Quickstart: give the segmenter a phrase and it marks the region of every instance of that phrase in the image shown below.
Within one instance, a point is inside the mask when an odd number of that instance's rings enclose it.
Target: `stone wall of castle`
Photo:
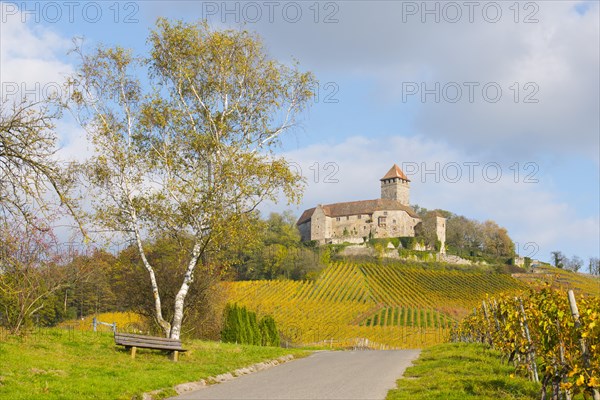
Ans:
[[[298,225],[297,226],[300,233],[301,239],[303,241],[308,241],[312,240],[311,235],[311,222],[310,220],[308,221]]]
[[[441,243],[440,252],[441,254],[445,254],[446,231],[446,218],[445,218],[438,216],[436,218],[436,230],[437,238]]]
[[[322,243],[331,236],[331,223],[330,218],[326,216],[324,211],[321,206],[317,206],[311,218],[310,224],[311,224],[310,231],[311,229],[311,240],[316,240]]]
[[[381,181],[381,199],[387,199],[398,200],[404,205],[409,205],[409,197],[410,191],[409,182],[396,178]]]
[[[415,227],[420,221],[420,219],[411,217],[409,214],[404,211],[398,210],[393,210],[389,211],[377,211],[373,213],[373,224],[375,229],[374,232],[373,237],[377,238],[394,237],[411,237],[415,236]]]
[[[412,217],[404,211],[399,210],[381,211],[377,211],[372,214],[355,215],[336,217],[330,217],[326,216],[322,208],[317,207],[310,220],[298,226],[303,240],[314,240],[324,243],[329,240],[333,240],[339,242],[347,241],[360,243],[365,238],[371,237],[376,238],[412,236],[416,235],[414,229],[416,225],[420,220]]]

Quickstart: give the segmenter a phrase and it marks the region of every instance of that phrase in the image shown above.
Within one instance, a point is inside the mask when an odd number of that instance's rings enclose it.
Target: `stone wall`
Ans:
[[[311,237],[311,223],[310,219],[309,221],[303,223],[297,226],[300,233],[302,242],[303,241],[308,241],[312,240]]]
[[[414,218],[404,211],[399,210],[381,211],[377,211],[372,214],[366,214],[335,217],[330,217],[326,216],[322,208],[318,206],[310,221],[300,225],[299,228],[303,240],[317,240],[321,244],[329,242],[334,243],[341,243],[345,242],[356,243],[362,243],[365,239],[371,237],[376,238],[399,237],[406,236],[410,237],[415,235],[414,229],[419,220],[418,218]]]
[[[369,234],[372,228],[371,217],[367,214],[363,214],[361,215],[354,215],[338,217],[328,217],[331,221],[331,237],[336,238],[350,237],[355,238],[360,238],[369,237]]]
[[[323,244],[327,238],[328,239],[331,238],[331,219],[325,215],[325,213],[321,205],[318,205],[315,210],[311,218],[311,240],[316,240]]]
[[[414,228],[420,220],[416,218],[412,218],[409,214],[404,211],[398,210],[393,210],[391,211],[377,211],[373,213],[373,237],[377,238],[398,237],[414,237],[415,233]]]
[[[404,205],[409,205],[409,197],[410,189],[408,181],[404,181],[398,178],[392,178],[381,182],[381,199],[387,199],[398,200]]]
[[[436,230],[437,238],[441,243],[440,251],[441,255],[446,253],[445,249],[446,235],[446,218],[438,216],[436,218]]]

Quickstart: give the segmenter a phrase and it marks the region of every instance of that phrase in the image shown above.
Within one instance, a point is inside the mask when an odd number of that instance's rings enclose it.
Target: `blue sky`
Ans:
[[[263,212],[292,208],[298,213],[317,204],[379,197],[379,179],[395,162],[417,172],[412,175],[411,202],[430,208],[443,208],[474,219],[492,219],[506,228],[517,243],[535,243],[536,253],[520,252],[547,261],[553,249],[585,258],[600,254],[599,97],[599,2],[553,1],[521,2],[473,2],[471,9],[462,2],[363,1],[255,2],[216,1],[60,2],[3,2],[0,33],[0,74],[4,95],[14,85],[29,88],[58,81],[73,69],[76,60],[66,55],[72,36],[85,36],[88,49],[100,42],[110,45],[118,44],[143,54],[147,35],[158,16],[190,20],[206,17],[214,26],[258,31],[272,56],[286,63],[296,57],[302,68],[313,71],[320,81],[319,98],[303,116],[302,126],[286,136],[281,152],[299,165],[307,181],[304,199],[298,207],[276,204],[264,206]],[[72,120],[61,121],[62,156],[78,158],[86,154],[86,142]],[[503,175],[497,180],[491,175],[499,170]],[[469,164],[475,176],[468,180]],[[438,168],[439,173],[421,173]]]

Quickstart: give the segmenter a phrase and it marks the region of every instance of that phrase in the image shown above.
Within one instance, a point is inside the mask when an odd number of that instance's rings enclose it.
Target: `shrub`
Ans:
[[[416,243],[416,239],[413,237],[400,237],[398,239],[404,249],[413,250]]]
[[[279,333],[277,330],[275,321],[273,317],[269,315],[267,315],[260,320],[259,326],[261,337],[261,345],[266,346],[273,346],[277,347],[280,346],[280,338]]]
[[[248,311],[246,307],[241,307],[236,304],[227,304],[224,311],[223,320],[223,327],[221,333],[221,340],[225,342],[269,346],[279,346],[280,340],[274,319],[269,315],[265,316],[258,323],[256,313],[252,311]]]

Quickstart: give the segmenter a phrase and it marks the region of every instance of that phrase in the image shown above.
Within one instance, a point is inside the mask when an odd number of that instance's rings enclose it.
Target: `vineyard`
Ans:
[[[556,290],[550,284],[540,290],[531,289],[518,297],[505,295],[485,300],[472,314],[465,318],[452,334],[454,341],[476,341],[486,343],[499,350],[509,362],[514,363],[517,373],[522,373],[529,376],[532,381],[541,382],[542,389],[541,398],[572,399],[574,395],[583,394],[587,399],[590,394],[595,400],[600,400],[600,297],[580,295],[577,299],[573,291]]]
[[[391,265],[336,263],[325,269],[316,281],[246,281],[226,283],[231,301],[245,306],[261,315],[272,314],[282,334],[282,342],[294,345],[325,345],[333,347],[412,348],[427,346],[448,340],[451,326],[485,298],[486,294],[493,294],[521,290],[526,286],[509,275],[463,271],[429,270],[399,265]]]
[[[540,266],[535,269],[537,273],[521,274],[514,274],[514,277],[529,284],[539,282],[551,281],[554,288],[562,290],[572,289],[579,293],[594,296],[600,296],[600,278],[582,274],[557,268],[548,266]]]

